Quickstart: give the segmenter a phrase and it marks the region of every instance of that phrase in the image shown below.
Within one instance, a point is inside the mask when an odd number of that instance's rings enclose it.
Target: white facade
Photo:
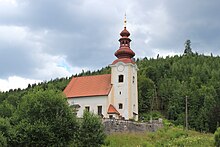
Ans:
[[[98,114],[98,107],[101,106],[102,108],[102,113],[103,117],[107,117],[108,100],[108,96],[95,96],[91,97],[81,97],[68,99],[68,103],[71,105],[79,106],[80,107],[75,109],[77,109],[77,115],[78,117],[82,117],[83,115],[83,111],[87,108],[89,108],[89,111],[94,113],[97,114]]]
[[[110,102],[112,103],[119,112],[121,116],[127,120],[129,119],[133,119],[138,120],[138,101],[137,82],[137,72],[138,68],[137,68],[136,64],[119,62],[113,65],[110,65],[111,69],[111,82],[113,86],[112,87],[112,94]],[[120,76],[124,77],[122,81],[119,81]]]

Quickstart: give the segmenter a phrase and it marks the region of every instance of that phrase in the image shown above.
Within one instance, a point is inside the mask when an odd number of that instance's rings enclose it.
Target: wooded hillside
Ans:
[[[158,56],[157,59],[138,59],[136,63],[137,63],[139,69],[138,74],[139,109],[141,119],[147,113],[154,111],[159,111],[168,119],[172,121],[176,124],[184,125],[185,111],[185,98],[188,97],[189,127],[199,131],[210,132],[214,132],[219,124],[220,120],[220,57],[216,57],[194,54],[185,55],[163,58]],[[28,88],[23,90],[19,89],[11,90],[8,92],[0,92],[0,117],[10,117],[16,108],[19,102],[21,97],[28,93],[42,89],[44,90],[49,89],[60,91],[64,89],[70,80],[71,77],[67,77],[31,85],[28,86]],[[110,67],[106,67],[94,72],[87,71],[73,76],[82,76],[89,75],[110,73]]]
[[[151,110],[157,110],[161,112],[165,115],[165,117],[172,121],[176,124],[184,124],[185,112],[185,98],[188,97],[189,121],[189,127],[195,129],[199,131],[207,131],[214,132],[216,128],[220,121],[220,57],[215,57],[200,55],[193,54],[191,55],[187,55],[170,57],[153,59],[148,59],[146,58],[137,62],[139,69],[139,73],[138,77],[139,83],[139,109],[140,113],[144,113]]]

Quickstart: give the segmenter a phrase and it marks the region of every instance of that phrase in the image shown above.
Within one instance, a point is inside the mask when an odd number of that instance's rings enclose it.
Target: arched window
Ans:
[[[135,81],[135,77],[133,75],[133,84]]]
[[[119,109],[123,109],[123,104],[121,103],[119,103]]]
[[[124,78],[124,76],[123,75],[119,75],[118,80],[119,83],[122,83]]]

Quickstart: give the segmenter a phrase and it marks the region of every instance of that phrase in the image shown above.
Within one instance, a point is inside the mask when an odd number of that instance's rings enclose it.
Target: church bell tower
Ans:
[[[134,59],[135,53],[131,50],[130,45],[131,39],[129,38],[130,34],[127,30],[126,25],[126,18],[125,16],[124,27],[124,28],[120,34],[121,38],[119,39],[120,45],[119,49],[115,52],[115,56],[118,58],[110,65],[111,69],[111,77],[112,91],[112,95],[110,99],[110,103],[113,104],[120,114],[120,117],[127,120],[131,119],[138,120],[138,101],[137,80],[137,71],[138,69]]]

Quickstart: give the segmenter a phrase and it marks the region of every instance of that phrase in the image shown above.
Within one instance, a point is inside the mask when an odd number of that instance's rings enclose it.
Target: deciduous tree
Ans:
[[[63,94],[50,90],[45,91],[41,91],[30,93],[24,96],[18,107],[18,110],[14,114],[12,121],[13,125],[13,129],[16,133],[13,137],[10,145],[17,146],[67,146],[68,144],[76,139],[76,135],[78,131],[78,125],[75,117],[72,113]]]

